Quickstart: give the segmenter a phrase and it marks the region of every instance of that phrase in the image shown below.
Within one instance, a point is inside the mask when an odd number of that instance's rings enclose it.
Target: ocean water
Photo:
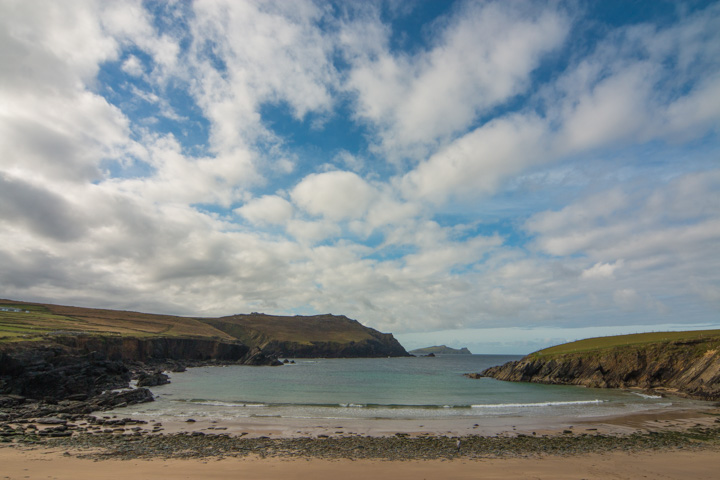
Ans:
[[[530,417],[554,416],[592,417],[621,414],[671,407],[691,401],[619,390],[504,382],[488,378],[471,379],[462,375],[520,358],[516,356],[486,355],[442,355],[434,358],[421,357],[370,359],[295,359],[296,363],[277,367],[259,367],[237,366],[192,368],[185,372],[171,375],[171,384],[152,388],[156,402],[132,406],[121,413],[157,418],[162,417],[225,419],[259,418],[312,419],[480,419],[490,417]]]

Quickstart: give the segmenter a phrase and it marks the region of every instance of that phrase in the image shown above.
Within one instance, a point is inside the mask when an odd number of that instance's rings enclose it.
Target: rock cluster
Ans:
[[[141,420],[68,416],[26,423],[0,424],[0,441],[21,444],[41,442],[47,446],[73,450],[79,457],[100,459],[201,458],[241,457],[248,456],[295,458],[401,460],[416,460],[586,454],[616,451],[634,452],[639,450],[678,448],[691,449],[716,448],[720,439],[720,427],[695,428],[688,431],[671,431],[616,435],[586,434],[539,436],[468,436],[458,437],[429,435],[413,436],[402,434],[389,437],[373,437],[354,435],[272,439],[267,437],[251,438],[221,434],[194,432],[174,434],[157,434],[163,429],[159,424],[149,425]]]

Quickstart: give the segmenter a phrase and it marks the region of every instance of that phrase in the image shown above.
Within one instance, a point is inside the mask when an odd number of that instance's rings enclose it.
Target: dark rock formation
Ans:
[[[143,372],[138,375],[137,382],[137,387],[149,387],[163,385],[170,383],[169,376],[159,371],[153,372]]]
[[[378,338],[374,338],[343,343],[339,342],[317,342],[303,343],[288,341],[271,341],[263,346],[263,351],[277,357],[312,358],[373,358],[410,356],[391,334],[382,334],[378,332]]]
[[[675,341],[609,348],[586,352],[545,355],[530,354],[521,360],[490,368],[472,378],[487,376],[501,380],[556,384],[567,384],[606,388],[638,388],[681,395],[699,399],[720,400],[720,354],[715,344],[716,340]]]
[[[128,362],[177,361],[208,361],[212,360],[244,363],[245,356],[251,356],[249,347],[240,342],[214,340],[203,338],[161,337],[140,338],[102,335],[82,335],[72,335],[58,336],[52,340],[80,352],[95,352],[110,360],[116,360]],[[247,364],[257,364],[251,362]]]
[[[4,351],[0,352],[0,394],[11,394],[38,399],[59,400],[73,397],[78,398],[95,396],[106,390],[126,387],[131,377],[130,371],[121,361],[109,360],[101,354],[80,352],[55,344],[31,345],[19,343],[4,346]]]
[[[0,344],[0,408],[12,411],[12,417],[24,417],[65,413],[85,413],[152,401],[152,393],[144,387],[161,385],[169,382],[169,377],[160,370],[167,369],[181,372],[186,364],[197,365],[216,362],[252,365],[281,365],[276,358],[256,348],[250,348],[238,342],[224,342],[206,339],[156,337],[144,339],[125,337],[78,335],[63,335],[41,341]],[[129,389],[129,383],[132,377],[138,378],[138,389]],[[155,366],[148,369],[148,364]]]

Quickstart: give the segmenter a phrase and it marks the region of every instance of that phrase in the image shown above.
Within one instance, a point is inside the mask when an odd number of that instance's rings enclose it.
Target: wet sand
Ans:
[[[705,408],[697,407],[684,409],[678,408],[673,409],[665,408],[616,416],[592,417],[506,417],[462,418],[410,420],[394,419],[334,419],[330,420],[264,417],[253,417],[220,420],[216,419],[171,417],[147,418],[149,424],[141,426],[144,432],[169,433],[203,432],[207,434],[220,433],[246,436],[250,438],[265,436],[276,438],[296,438],[326,436],[359,435],[378,437],[393,436],[400,432],[413,436],[430,435],[443,435],[457,437],[469,435],[496,436],[531,435],[558,435],[569,429],[575,433],[592,432],[600,434],[626,434],[668,430],[681,430],[697,426],[712,426],[716,417],[712,414],[720,414],[720,409],[708,403]],[[121,418],[116,414],[96,414],[100,418]]]

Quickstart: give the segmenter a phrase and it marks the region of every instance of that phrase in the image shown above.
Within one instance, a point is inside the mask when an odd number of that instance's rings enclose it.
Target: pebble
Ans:
[[[93,458],[97,459],[200,458],[240,457],[252,454],[270,457],[339,459],[343,458],[389,460],[480,458],[586,454],[619,451],[632,452],[651,449],[683,448],[687,449],[714,448],[720,443],[720,427],[694,428],[684,432],[668,431],[622,435],[608,435],[600,434],[533,436],[527,435],[490,437],[471,435],[460,437],[445,435],[428,435],[414,436],[406,434],[384,437],[374,437],[355,435],[282,438],[232,436],[225,433],[188,432],[173,434],[147,434],[137,430],[131,435],[122,435],[123,428],[103,429],[111,435],[94,435],[82,433],[74,427],[50,432],[42,437],[28,429],[2,439],[20,444],[41,442],[49,446],[73,451],[80,458]]]

